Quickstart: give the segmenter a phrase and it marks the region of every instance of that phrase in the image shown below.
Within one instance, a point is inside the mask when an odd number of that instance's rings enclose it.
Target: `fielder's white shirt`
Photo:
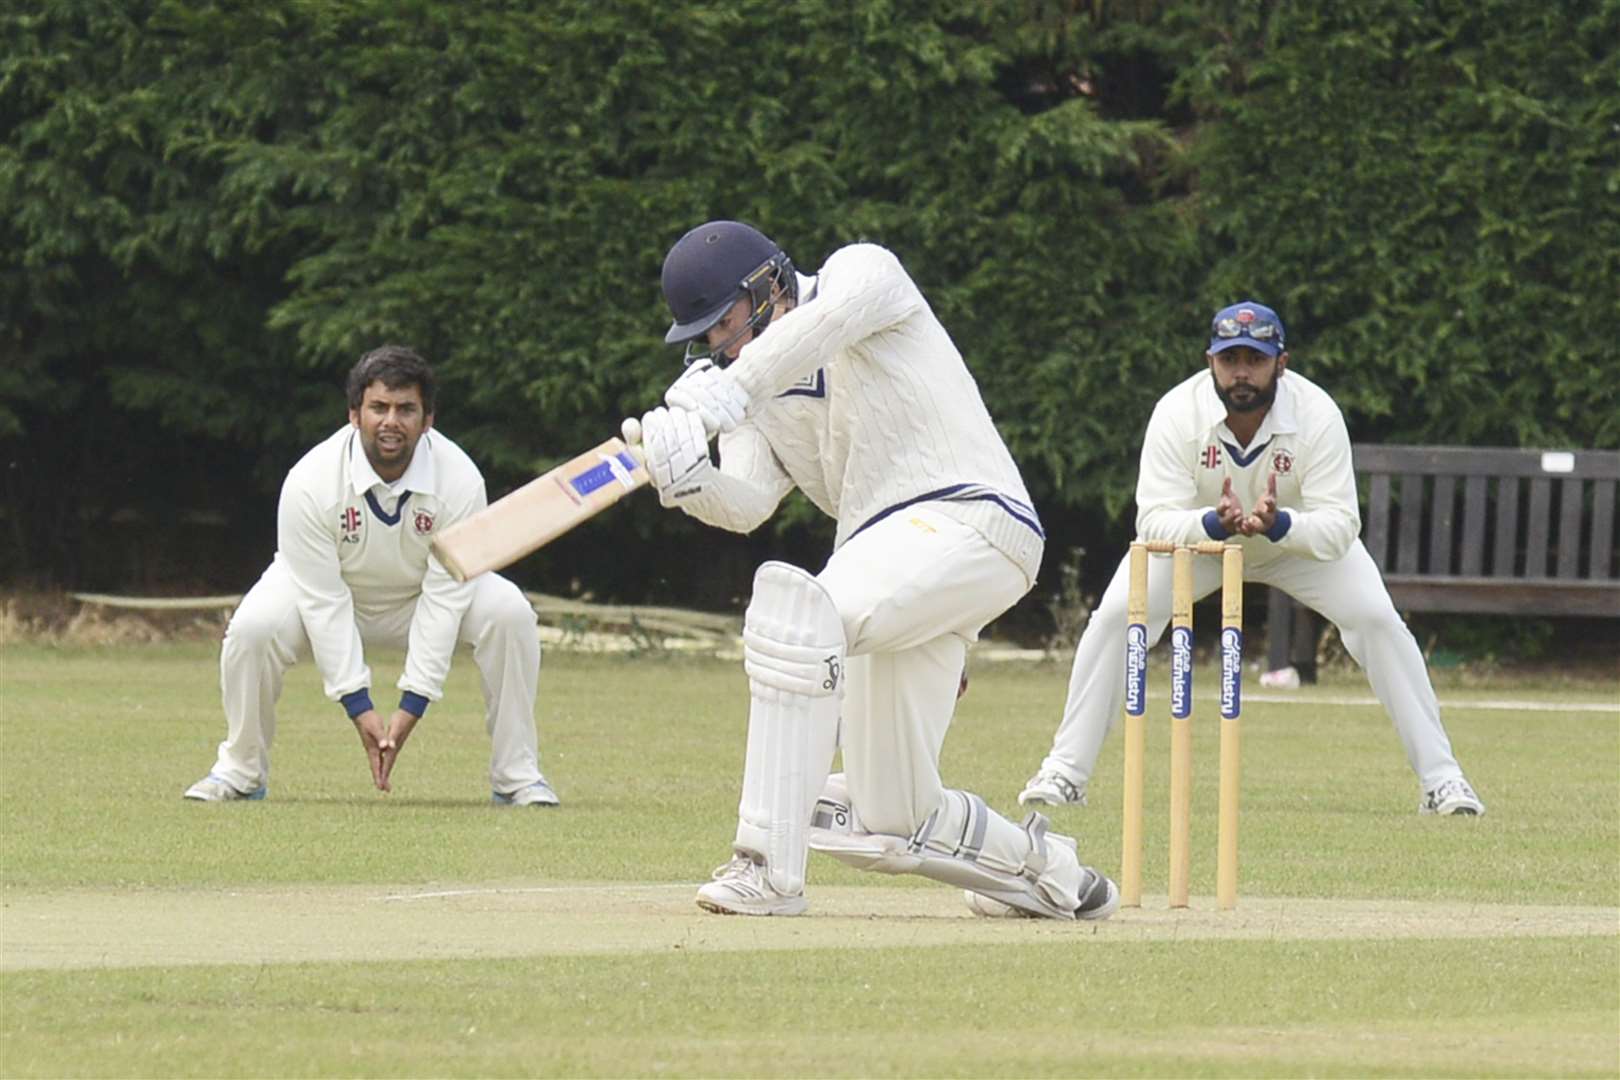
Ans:
[[[371,687],[356,615],[380,614],[415,602],[406,660],[398,686],[432,700],[440,699],[461,623],[472,597],[472,585],[456,582],[429,551],[434,534],[485,506],[484,478],[466,453],[447,437],[432,429],[424,433],[403,476],[389,485],[370,467],[355,428],[347,425],[313,448],[290,471],[282,488],[278,510],[278,559],[295,582],[297,606],[328,696],[334,701],[351,692]]]
[[[1349,436],[1341,412],[1328,393],[1291,369],[1280,375],[1276,398],[1249,445],[1241,445],[1226,425],[1226,410],[1207,367],[1166,393],[1157,404],[1146,429],[1137,486],[1137,530],[1141,538],[1189,543],[1228,537],[1210,524],[1226,478],[1247,511],[1266,493],[1269,477],[1276,474],[1279,517],[1270,537],[1232,537],[1250,553],[1263,558],[1274,552],[1324,561],[1342,559],[1361,531]]]
[[[1045,538],[1017,467],[993,423],[961,355],[894,254],[873,244],[854,244],[833,252],[815,278],[800,277],[800,303],[743,348],[729,370],[752,400],[747,421],[720,437],[721,473],[703,494],[682,507],[708,524],[748,533],[766,520],[794,485],[837,522],[835,549],[866,526],[902,507],[925,501],[976,530],[1018,566],[1033,584]]]

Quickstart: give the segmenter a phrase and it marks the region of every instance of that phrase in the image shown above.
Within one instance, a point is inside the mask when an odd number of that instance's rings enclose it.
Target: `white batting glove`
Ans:
[[[651,481],[658,492],[661,505],[673,508],[703,494],[715,470],[710,457],[708,439],[702,419],[697,413],[681,408],[660,407],[646,413],[641,420],[641,441],[646,454],[646,464]]]
[[[745,418],[750,402],[748,394],[728,371],[714,366],[711,361],[701,360],[688,367],[666,392],[665,403],[672,409],[686,410],[699,414],[708,437],[733,430]]]

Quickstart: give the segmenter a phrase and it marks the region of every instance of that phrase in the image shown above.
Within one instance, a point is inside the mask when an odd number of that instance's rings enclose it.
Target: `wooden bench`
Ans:
[[[1363,539],[1400,611],[1620,617],[1620,534],[1616,528],[1616,495],[1620,480],[1620,452],[1359,444],[1353,446],[1355,470],[1363,493]],[[1270,590],[1268,664],[1274,669],[1287,666],[1292,604],[1279,590]]]

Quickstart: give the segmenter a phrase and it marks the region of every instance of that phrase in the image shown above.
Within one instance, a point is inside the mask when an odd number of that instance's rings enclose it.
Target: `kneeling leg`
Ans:
[[[1107,917],[1117,906],[1117,890],[1105,877],[1080,864],[1073,839],[1049,831],[1048,819],[1035,812],[1017,825],[989,808],[980,797],[966,791],[946,790],[940,806],[909,838],[866,831],[849,797],[844,775],[833,773],[816,805],[808,846],[859,869],[888,873],[914,873],[961,888],[1029,916],[1063,919]]]

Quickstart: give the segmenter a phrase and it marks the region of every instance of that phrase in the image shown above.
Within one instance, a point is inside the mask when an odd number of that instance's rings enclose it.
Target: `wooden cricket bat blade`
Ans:
[[[620,438],[613,438],[536,478],[444,531],[432,543],[433,552],[449,573],[459,581],[508,566],[564,534],[649,481],[640,446],[628,447]]]

